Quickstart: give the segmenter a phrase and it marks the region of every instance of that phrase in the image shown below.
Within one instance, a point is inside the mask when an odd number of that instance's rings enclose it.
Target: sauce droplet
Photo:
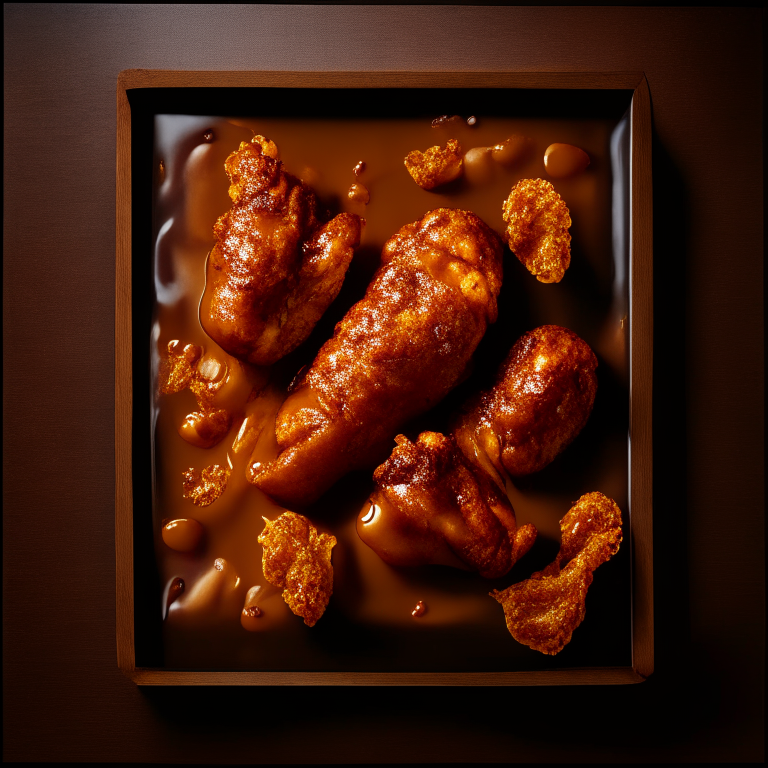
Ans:
[[[358,176],[364,171],[366,167],[366,163],[361,160],[354,166],[353,171],[356,176]]]
[[[422,617],[427,611],[426,605],[423,601],[419,600],[416,605],[414,609],[411,611],[411,615],[416,618]]]
[[[586,152],[579,148],[570,144],[556,143],[551,145],[546,149],[544,157],[544,165],[549,176],[553,178],[564,178],[575,175],[584,171],[590,163],[590,159]]]
[[[348,194],[348,198],[353,201],[367,205],[370,200],[370,195],[368,189],[361,184],[352,184],[349,189]]]
[[[160,160],[158,168],[158,182],[162,185],[165,179],[165,165],[163,160]]]
[[[473,126],[477,123],[477,119],[475,116],[471,116],[467,118],[467,123],[469,126]]]
[[[215,139],[215,135],[213,129],[209,129],[204,132],[203,137],[206,142],[210,143]]]

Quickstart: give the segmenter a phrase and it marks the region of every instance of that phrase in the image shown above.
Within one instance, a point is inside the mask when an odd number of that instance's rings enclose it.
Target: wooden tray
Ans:
[[[650,100],[645,76],[635,73],[339,73],[168,72],[133,70],[121,73],[118,80],[116,314],[116,496],[117,646],[119,667],[137,684],[158,685],[356,685],[525,685],[629,683],[643,680],[653,671],[651,393],[652,373],[652,233]],[[146,476],[148,445],[144,439],[148,417],[147,359],[142,339],[147,339],[151,300],[146,285],[151,275],[145,249],[152,220],[141,187],[151,153],[147,143],[155,113],[184,111],[195,96],[247,93],[230,89],[354,89],[357,93],[391,89],[498,89],[589,94],[588,103],[598,104],[601,93],[628,91],[630,136],[629,318],[630,322],[629,509],[625,511],[625,544],[631,556],[631,663],[627,665],[489,672],[339,671],[193,671],[162,668],[148,649],[157,641],[153,622],[147,619],[146,594],[153,589],[152,578],[133,564],[152,558],[152,542],[146,536],[146,510],[151,507]]]

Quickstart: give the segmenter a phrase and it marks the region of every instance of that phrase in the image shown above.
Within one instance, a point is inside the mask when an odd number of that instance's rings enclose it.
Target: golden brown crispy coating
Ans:
[[[505,238],[511,250],[525,267],[542,283],[560,282],[570,264],[570,247],[571,237],[568,229],[571,224],[569,210],[550,182],[539,179],[522,179],[513,187],[508,198],[503,205],[503,218],[507,226]]]
[[[227,158],[225,169],[231,180],[229,192],[233,205],[229,212],[219,218],[213,230],[218,240],[208,259],[206,287],[201,308],[201,321],[206,332],[230,354],[244,361],[259,365],[270,365],[303,342],[339,291],[361,233],[362,221],[356,214],[341,213],[326,224],[318,219],[315,193],[300,180],[283,171],[274,144],[261,136],[256,136]]]
[[[166,359],[161,362],[161,370],[158,378],[160,394],[174,394],[183,390],[189,386],[195,374],[196,364],[203,352],[201,347],[191,344],[182,346],[179,340],[173,340],[168,343],[167,349],[168,355]]]
[[[263,572],[266,579],[275,586],[284,587],[283,598],[293,613],[303,618],[307,626],[314,626],[326,609],[333,590],[333,570],[331,562],[331,552],[336,543],[336,538],[326,534],[318,534],[307,518],[289,510],[273,521],[265,520],[265,528],[258,538],[258,542],[263,545]]]
[[[499,472],[505,470],[512,476],[526,475],[540,470],[550,463],[576,437],[588,420],[594,402],[597,386],[597,359],[589,346],[572,331],[558,326],[546,325],[524,334],[515,344],[501,367],[494,387],[480,397],[475,407],[462,418],[456,432],[457,440],[467,455],[473,456],[472,441],[486,454]]]
[[[384,247],[381,267],[368,287],[365,297],[348,311],[284,404],[276,419],[276,436],[280,452],[277,460],[264,465],[253,461],[249,466],[249,479],[269,495],[287,506],[311,503],[349,470],[370,466],[380,460],[402,423],[437,404],[461,378],[488,324],[497,318],[496,301],[502,278],[502,248],[498,236],[473,213],[440,208],[427,214],[422,220],[403,227]]]
[[[517,528],[514,511],[505,494],[485,471],[471,463],[458,448],[454,439],[435,432],[423,432],[414,444],[401,434],[396,438],[397,444],[390,457],[373,472],[376,488],[371,498],[371,507],[362,511],[357,524],[358,534],[384,561],[394,565],[448,564],[478,571],[482,577],[493,578],[505,575],[519,558],[529,550],[536,536],[536,529],[530,524]]]
[[[618,550],[622,539],[621,512],[615,502],[598,492],[583,495],[561,521],[562,543],[556,560],[542,571],[533,574],[530,579],[490,593],[503,607],[508,629],[517,641],[545,654],[555,655],[570,641],[573,632],[584,619],[586,594],[592,582],[594,570],[613,556]]]
[[[216,464],[205,467],[201,472],[193,468],[187,470],[183,473],[183,498],[191,500],[196,506],[209,506],[225,492],[231,469]]]
[[[463,166],[462,151],[459,141],[455,139],[450,139],[444,148],[435,145],[423,153],[417,149],[409,153],[404,161],[407,170],[416,183],[426,191],[454,180],[461,175]]]

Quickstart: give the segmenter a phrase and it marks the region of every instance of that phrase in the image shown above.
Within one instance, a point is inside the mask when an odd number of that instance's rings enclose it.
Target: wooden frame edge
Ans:
[[[652,384],[653,284],[651,139],[650,95],[644,72],[595,73],[585,72],[289,72],[164,71],[135,69],[120,71],[117,83],[115,385],[115,458],[116,464],[115,529],[116,569],[116,631],[118,667],[137,685],[547,685],[622,684],[643,682],[653,671],[652,469]],[[494,88],[632,89],[631,232],[630,272],[632,305],[630,366],[642,385],[634,389],[635,377],[631,376],[631,540],[633,563],[632,667],[578,669],[504,673],[424,673],[205,672],[139,668],[135,667],[132,451],[132,362],[131,111],[127,91],[138,88],[223,87],[310,87],[321,88],[390,87],[487,87],[487,78],[494,78]]]
[[[297,87],[334,88],[377,87],[485,87],[483,82],[492,76],[495,87],[532,89],[536,88],[635,89],[644,78],[642,72],[540,72],[469,71],[459,72],[433,71],[416,72],[410,71],[376,71],[358,72],[346,71],[326,72],[266,71],[192,71],[131,69],[120,72],[117,86],[126,90],[138,88],[195,87]]]
[[[644,75],[634,91],[631,110],[631,236],[630,269],[631,280],[630,437],[631,444],[630,491],[631,539],[633,563],[633,667],[644,679],[653,673],[654,664],[653,588],[652,449],[653,311],[652,131],[650,95],[647,81]]]
[[[492,673],[421,673],[319,672],[190,671],[136,668],[130,676],[137,685],[258,686],[284,685],[301,686],[336,686],[340,685],[389,686],[539,686],[562,685],[609,685],[638,683],[645,679],[631,667],[607,667],[603,668],[562,669],[558,670]]]
[[[130,677],[135,669],[135,649],[133,625],[134,609],[132,445],[132,313],[131,168],[131,113],[124,79],[121,72],[117,88],[116,205],[116,276],[115,339],[115,446],[116,478],[115,502],[116,596],[116,634],[118,667]]]

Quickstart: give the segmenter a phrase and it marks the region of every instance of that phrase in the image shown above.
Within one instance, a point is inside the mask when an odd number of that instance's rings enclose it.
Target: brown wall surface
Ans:
[[[3,622],[4,760],[17,761],[346,762],[447,761],[710,761],[763,759],[764,546],[763,448],[763,15],[759,9],[690,8],[237,6],[4,5],[5,68]],[[114,459],[115,94],[118,72],[127,69],[645,71],[650,87],[654,124],[655,374],[654,416],[656,672],[641,685],[568,689],[138,689],[117,670],[115,640]]]

